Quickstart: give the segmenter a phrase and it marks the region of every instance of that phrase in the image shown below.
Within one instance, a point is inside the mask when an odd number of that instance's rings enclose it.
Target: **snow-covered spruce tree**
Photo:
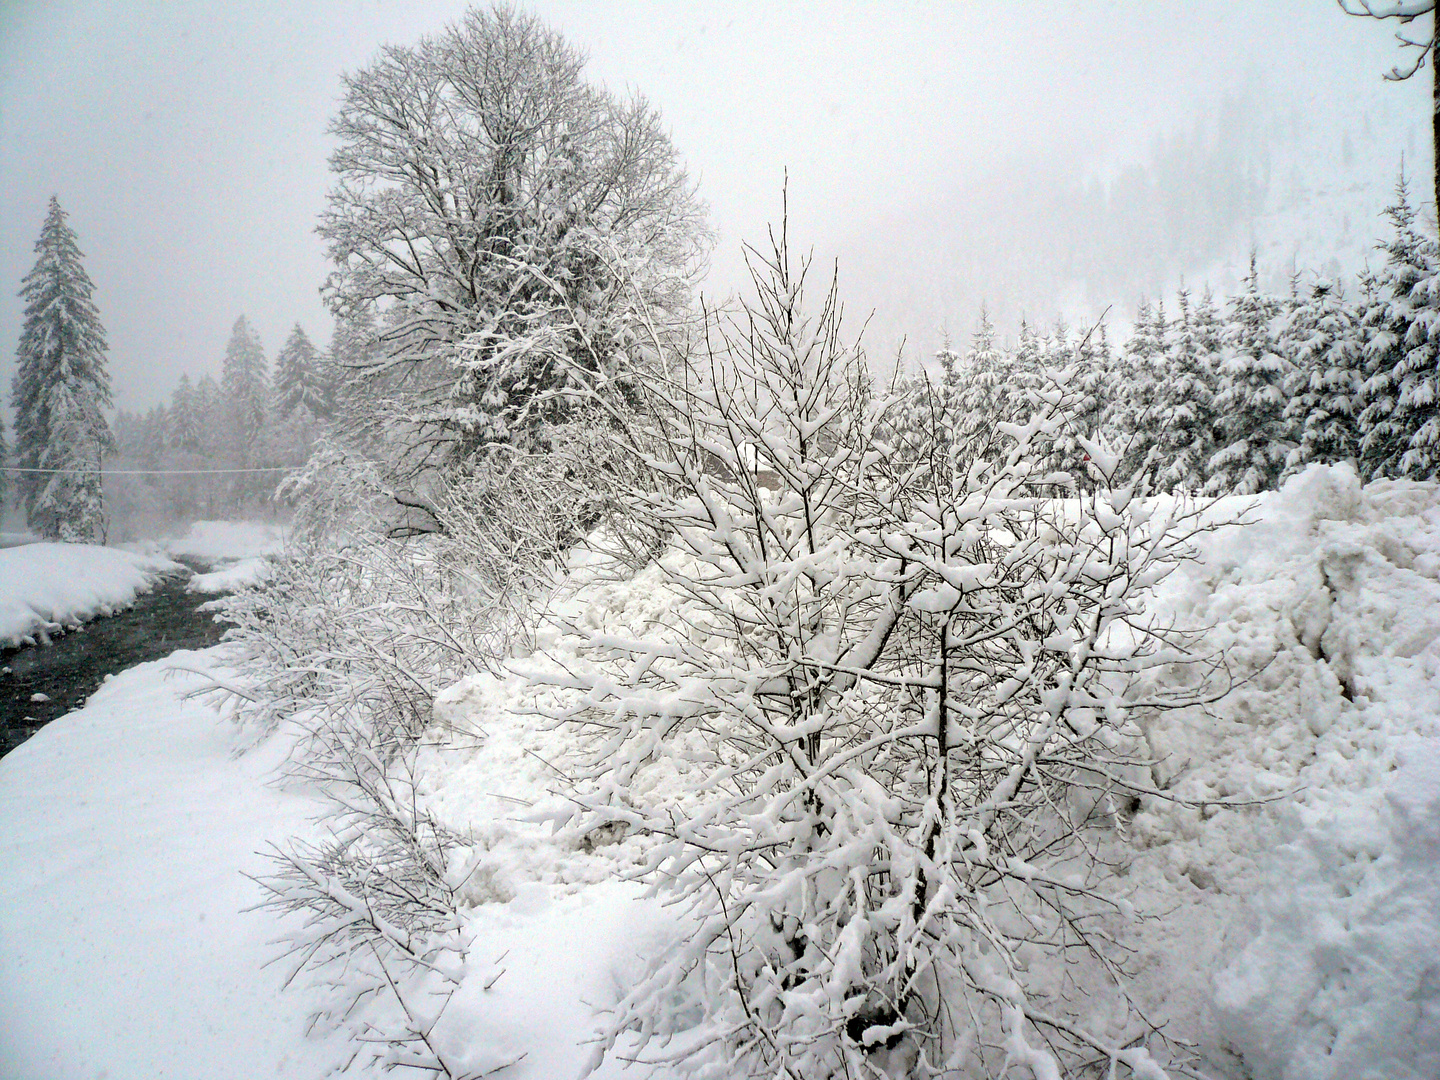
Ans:
[[[8,503],[12,484],[9,469],[11,462],[10,450],[3,415],[0,415],[0,517],[2,517]]]
[[[1440,471],[1440,266],[1434,266],[1411,291],[1412,319],[1405,341],[1405,355],[1397,367],[1399,382],[1395,413],[1400,424],[1409,431],[1409,441],[1399,463],[1399,474],[1414,479],[1434,479]]]
[[[1417,411],[1402,409],[1399,403],[1407,370],[1412,368],[1410,334],[1416,315],[1416,300],[1423,310],[1424,297],[1411,297],[1417,285],[1433,274],[1437,259],[1435,243],[1420,235],[1415,226],[1415,214],[1408,197],[1408,186],[1403,170],[1397,182],[1394,200],[1384,211],[1394,231],[1382,247],[1387,257],[1375,280],[1374,305],[1365,312],[1366,375],[1360,390],[1361,461],[1365,476],[1397,477],[1408,474],[1404,460],[1414,434],[1426,419],[1423,406]],[[1424,347],[1413,363],[1414,370],[1424,371]],[[1429,337],[1428,325],[1415,334],[1417,346]]]
[[[998,447],[1004,439],[998,424],[1014,418],[1005,410],[1011,408],[1006,383],[1011,377],[1011,359],[998,344],[987,309],[983,305],[969,347],[961,354],[946,341],[935,357],[940,367],[939,379],[930,384],[932,392],[922,390],[929,380],[924,376],[895,385],[907,405],[896,410],[890,418],[892,429],[887,436],[896,447],[915,444],[925,431],[940,430],[942,441],[971,447],[972,452]]]
[[[31,527],[46,538],[99,543],[105,531],[100,467],[103,456],[114,443],[102,410],[111,404],[105,337],[93,299],[94,287],[82,264],[82,253],[56,197],[52,197],[36,248],[37,262],[22,281],[21,296],[25,303],[17,370],[12,383],[12,403],[16,412],[14,465],[30,471],[18,473],[17,490]]]
[[[222,363],[221,387],[228,421],[227,432],[232,458],[238,467],[248,463],[253,445],[265,424],[270,410],[271,394],[268,368],[260,339],[242,314],[234,324]]]
[[[1283,385],[1292,365],[1281,355],[1275,323],[1279,314],[1280,302],[1260,291],[1255,254],[1252,250],[1249,271],[1241,294],[1231,299],[1230,317],[1223,330],[1219,379],[1213,407],[1218,421],[1218,449],[1209,462],[1206,492],[1213,494],[1249,494],[1275,489],[1295,441],[1284,413],[1286,404]]]
[[[1180,316],[1169,328],[1164,376],[1157,381],[1149,416],[1158,487],[1163,491],[1197,493],[1204,487],[1208,463],[1215,450],[1216,414],[1214,404],[1217,359],[1212,351],[1215,337],[1212,303],[1207,310],[1192,311],[1189,293],[1182,285],[1178,295]]]
[[[1140,595],[1179,558],[1183,522],[1144,519],[1131,486],[1112,487],[1115,457],[1098,441],[1088,447],[1104,493],[1060,501],[1037,498],[1031,439],[1064,419],[1064,398],[1041,399],[1028,425],[1009,425],[1010,453],[977,460],[943,431],[931,430],[931,454],[897,454],[879,438],[898,403],[872,390],[863,355],[843,344],[834,284],[814,315],[805,310],[806,266],[793,267],[782,231],[770,256],[751,255],[756,297],[732,318],[712,313],[698,348],[672,357],[648,388],[658,430],[649,467],[668,482],[632,491],[622,512],[652,522],[667,545],[655,566],[674,597],[672,627],[637,639],[604,625],[568,628],[579,661],[528,666],[539,707],[573,732],[579,830],[620,822],[660,838],[640,874],[685,911],[692,931],[658,957],[615,1006],[601,1046],[709,1078],[994,1075],[1017,1063],[1040,1075],[1165,1076],[1148,1051],[1164,1042],[1125,1000],[1104,914],[1119,900],[1112,865],[1144,751],[1131,711],[1163,704],[1144,673],[1179,653],[1139,612]],[[680,803],[667,802],[646,779],[651,774],[695,777]]]
[[[1393,324],[1391,299],[1385,294],[1378,275],[1367,268],[1360,277],[1360,295],[1357,314],[1362,344],[1362,376],[1357,395],[1357,427],[1360,443],[1359,474],[1366,480],[1396,475],[1405,446],[1394,417],[1395,395],[1393,376],[1404,331]]]
[[[227,466],[237,470],[249,470],[274,465],[265,436],[273,415],[273,397],[268,366],[260,338],[242,314],[235,321],[223,360],[220,385],[223,414],[222,452]],[[236,504],[268,497],[274,491],[274,484],[265,474],[237,472],[227,485],[229,497]]]
[[[1440,261],[1435,244],[1427,240],[1418,251],[1423,268],[1406,296],[1404,318],[1408,324],[1391,377],[1396,394],[1393,415],[1395,426],[1405,436],[1405,447],[1398,464],[1398,475],[1415,479],[1433,479],[1440,468]]]
[[[562,419],[569,398],[548,392],[565,387],[575,371],[597,372],[623,362],[637,296],[653,311],[683,306],[708,243],[701,206],[655,109],[638,96],[623,99],[583,81],[584,55],[533,15],[499,4],[471,10],[450,28],[415,45],[386,47],[368,67],[345,77],[341,107],[330,128],[339,145],[329,161],[336,180],[319,226],[335,266],[324,292],[337,320],[374,314],[379,355],[351,373],[374,384],[374,408],[407,455],[410,472],[430,462],[464,460],[489,444],[528,443],[549,423]]]
[[[1133,333],[1126,343],[1117,367],[1118,385],[1108,413],[1107,426],[1114,431],[1121,451],[1121,476],[1137,476],[1152,465],[1154,440],[1153,412],[1166,362],[1165,347],[1168,325],[1161,303],[1153,306],[1143,297],[1138,306]]]
[[[274,385],[275,407],[282,417],[290,418],[299,408],[318,419],[327,419],[333,414],[333,405],[319,354],[300,325],[296,323],[285,343],[277,355],[274,366]]]
[[[1363,344],[1356,314],[1345,301],[1342,290],[1334,283],[1324,279],[1314,282],[1309,296],[1292,311],[1286,321],[1285,335],[1293,351],[1294,369],[1286,381],[1287,404],[1284,416],[1299,438],[1288,457],[1285,475],[1297,473],[1312,462],[1331,463],[1346,461],[1357,464],[1359,451],[1358,402],[1363,363]]]
[[[49,388],[44,400],[50,436],[39,463],[44,483],[37,496],[29,516],[30,526],[42,537],[72,543],[104,543],[107,531],[101,469],[103,456],[111,445],[108,426],[94,395],[81,392],[70,380],[62,380]]]
[[[1113,358],[1110,354],[1102,323],[1081,334],[1073,343],[1066,327],[1058,326],[1055,335],[1047,341],[1045,357],[1045,382],[1040,385],[1048,391],[1063,389],[1067,404],[1066,421],[1047,445],[1045,438],[1037,439],[1033,448],[1044,453],[1045,472],[1068,474],[1071,484],[1087,489],[1094,480],[1086,471],[1087,446],[1099,438],[1111,385]]]
[[[196,392],[188,374],[182,374],[172,395],[168,418],[168,442],[172,449],[185,454],[198,454],[201,448],[202,422]]]

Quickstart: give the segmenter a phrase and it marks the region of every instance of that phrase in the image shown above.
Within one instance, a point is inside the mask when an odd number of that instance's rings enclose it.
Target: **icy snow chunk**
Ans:
[[[1322,520],[1355,521],[1361,518],[1363,500],[1361,483],[1353,467],[1347,463],[1328,465],[1316,463],[1287,480],[1273,504],[1272,513],[1308,519],[1313,522]]]

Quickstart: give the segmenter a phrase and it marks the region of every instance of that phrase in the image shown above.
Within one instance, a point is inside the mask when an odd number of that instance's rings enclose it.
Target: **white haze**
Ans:
[[[719,240],[705,292],[722,297],[742,284],[741,240],[762,241],[788,169],[792,238],[825,268],[836,257],[853,328],[874,312],[866,337],[873,357],[889,359],[903,338],[911,361],[931,353],[945,331],[965,339],[984,300],[1008,333],[1022,315],[1043,324],[1095,318],[1112,302],[1111,322],[1123,326],[1141,292],[1173,291],[1183,277],[1222,292],[1236,280],[1252,243],[1273,281],[1283,283],[1293,265],[1353,274],[1371,246],[1403,152],[1421,204],[1428,196],[1428,77],[1396,86],[1379,77],[1399,59],[1388,27],[1346,18],[1330,0],[922,4],[594,3],[551,1],[528,5],[590,55],[589,75],[617,90],[638,89],[660,108],[711,209]],[[410,43],[460,16],[458,2],[10,3],[0,6],[0,280],[8,281],[0,306],[1,379],[7,388],[20,324],[19,279],[28,270],[47,196],[58,194],[79,234],[108,334],[117,404],[134,409],[166,399],[180,373],[217,372],[232,321],[243,311],[272,355],[297,319],[321,343],[331,328],[317,291],[327,269],[313,226],[327,187],[325,125],[338,97],[340,72],[363,66],[383,42]]]

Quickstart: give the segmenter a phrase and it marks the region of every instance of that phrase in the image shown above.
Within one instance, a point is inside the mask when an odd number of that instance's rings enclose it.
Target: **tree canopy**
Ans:
[[[462,457],[487,444],[525,441],[542,421],[564,412],[563,391],[577,372],[599,373],[623,361],[635,312],[672,310],[685,300],[709,243],[702,207],[654,108],[638,95],[623,99],[583,81],[584,55],[531,15],[498,6],[470,11],[454,26],[413,46],[387,46],[364,70],[345,76],[342,104],[329,129],[340,142],[329,163],[336,178],[319,229],[335,267],[323,291],[337,320],[376,319],[378,349],[349,373],[366,381],[374,401],[370,419],[409,433],[423,460]]]

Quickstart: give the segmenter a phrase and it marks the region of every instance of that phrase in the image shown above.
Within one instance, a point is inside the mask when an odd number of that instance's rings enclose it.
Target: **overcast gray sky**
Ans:
[[[1044,275],[992,227],[1000,206],[1024,215],[1057,213],[1037,189],[1086,177],[1108,180],[1155,158],[1157,136],[1186,132],[1230,100],[1241,112],[1310,116],[1321,136],[1337,102],[1361,110],[1372,145],[1365,162],[1380,162],[1388,176],[1427,119],[1428,78],[1397,88],[1379,80],[1398,57],[1388,28],[1343,17],[1331,0],[1092,0],[950,3],[658,3],[542,0],[527,5],[590,54],[589,76],[616,89],[637,88],[659,107],[711,210],[720,241],[707,291],[724,295],[740,282],[740,239],[758,239],[778,212],[783,171],[789,168],[793,234],[825,259],[841,253],[842,288],[852,313],[883,304],[879,337],[935,335],[940,319],[966,321],[981,298],[1042,296],[985,276]],[[29,268],[47,197],[57,193],[81,239],[108,337],[117,404],[133,409],[167,398],[180,373],[216,372],[235,315],[249,315],[271,357],[297,319],[322,346],[331,328],[316,291],[327,269],[313,228],[328,185],[326,123],[337,101],[340,72],[363,66],[383,43],[409,43],[457,18],[467,5],[456,0],[175,3],[0,0],[0,373],[7,390],[20,323],[19,280]],[[951,254],[937,261],[924,249],[930,235]],[[985,251],[963,248],[967,232]]]

